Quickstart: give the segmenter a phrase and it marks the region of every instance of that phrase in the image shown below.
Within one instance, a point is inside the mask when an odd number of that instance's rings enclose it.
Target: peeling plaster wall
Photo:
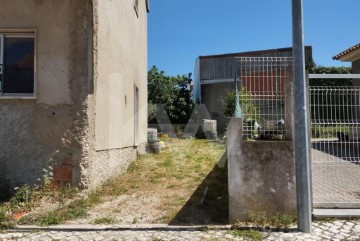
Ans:
[[[50,171],[53,166],[71,161],[74,166],[79,165],[83,156],[82,145],[87,142],[85,133],[87,105],[86,99],[89,91],[88,56],[89,32],[93,33],[87,23],[91,23],[91,9],[90,0],[75,1],[69,0],[21,0],[17,1],[11,0],[1,0],[0,17],[0,29],[36,29],[37,67],[37,91],[35,100],[13,99],[0,99],[0,177],[9,181],[10,186],[20,185],[24,183],[35,184],[44,174],[43,168]]]
[[[89,117],[90,143],[86,174],[88,182],[88,188],[92,189],[103,182],[125,171],[130,163],[135,159],[138,153],[144,152],[147,135],[147,37],[147,20],[146,1],[139,1],[137,15],[134,8],[135,1],[113,0],[109,1],[94,1],[93,13],[94,31],[94,95],[89,98]],[[134,93],[135,85],[139,91],[138,138],[135,138],[134,122],[135,118]]]

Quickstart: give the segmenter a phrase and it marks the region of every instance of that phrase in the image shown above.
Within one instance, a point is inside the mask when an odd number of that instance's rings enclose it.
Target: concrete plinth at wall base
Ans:
[[[360,209],[313,209],[313,216],[316,218],[337,218],[356,217],[360,217]]]

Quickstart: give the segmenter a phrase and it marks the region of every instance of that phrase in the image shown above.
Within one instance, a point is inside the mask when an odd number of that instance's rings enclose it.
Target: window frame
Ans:
[[[34,89],[33,93],[4,93],[2,87],[3,87],[3,83],[1,83],[0,99],[36,99],[37,97],[37,82],[38,78],[37,73],[37,33],[36,29],[0,29],[0,34],[1,42],[0,49],[0,56],[2,64],[4,64],[4,41],[6,37],[14,37],[33,38],[34,40],[34,80],[33,78],[34,85]],[[3,66],[3,70],[4,72],[4,68]]]
[[[3,75],[3,71],[4,69],[3,65],[4,61],[4,55],[3,51],[4,47],[4,34],[2,33],[0,33],[0,75]],[[0,93],[2,93],[2,84],[0,81]]]

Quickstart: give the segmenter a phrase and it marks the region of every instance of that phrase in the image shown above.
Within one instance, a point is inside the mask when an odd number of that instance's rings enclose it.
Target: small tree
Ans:
[[[156,109],[156,105],[158,104],[162,105],[165,109],[166,113],[160,113],[167,115],[172,123],[177,124],[186,124],[191,115],[195,104],[191,97],[191,92],[188,87],[192,81],[191,74],[185,75],[179,75],[175,77],[166,75],[164,71],[160,71],[155,65],[148,72],[148,99],[149,107],[148,114],[149,112],[148,120],[152,123],[156,123],[156,114],[159,110]]]
[[[247,91],[243,88],[239,93],[239,100],[244,120],[258,120],[259,118],[259,108],[256,104],[254,100],[252,95]],[[224,112],[225,116],[229,117],[233,117],[234,115],[235,107],[236,91],[234,90],[235,91],[230,91],[224,96],[223,101],[225,108]]]

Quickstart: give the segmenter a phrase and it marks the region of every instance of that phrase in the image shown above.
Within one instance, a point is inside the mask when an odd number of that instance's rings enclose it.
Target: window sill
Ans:
[[[6,95],[2,95],[4,96],[0,96],[0,100],[20,100],[18,99],[22,100],[20,99],[29,100],[35,100],[37,99],[36,96],[19,95],[17,95],[19,96],[15,95],[8,96]]]

